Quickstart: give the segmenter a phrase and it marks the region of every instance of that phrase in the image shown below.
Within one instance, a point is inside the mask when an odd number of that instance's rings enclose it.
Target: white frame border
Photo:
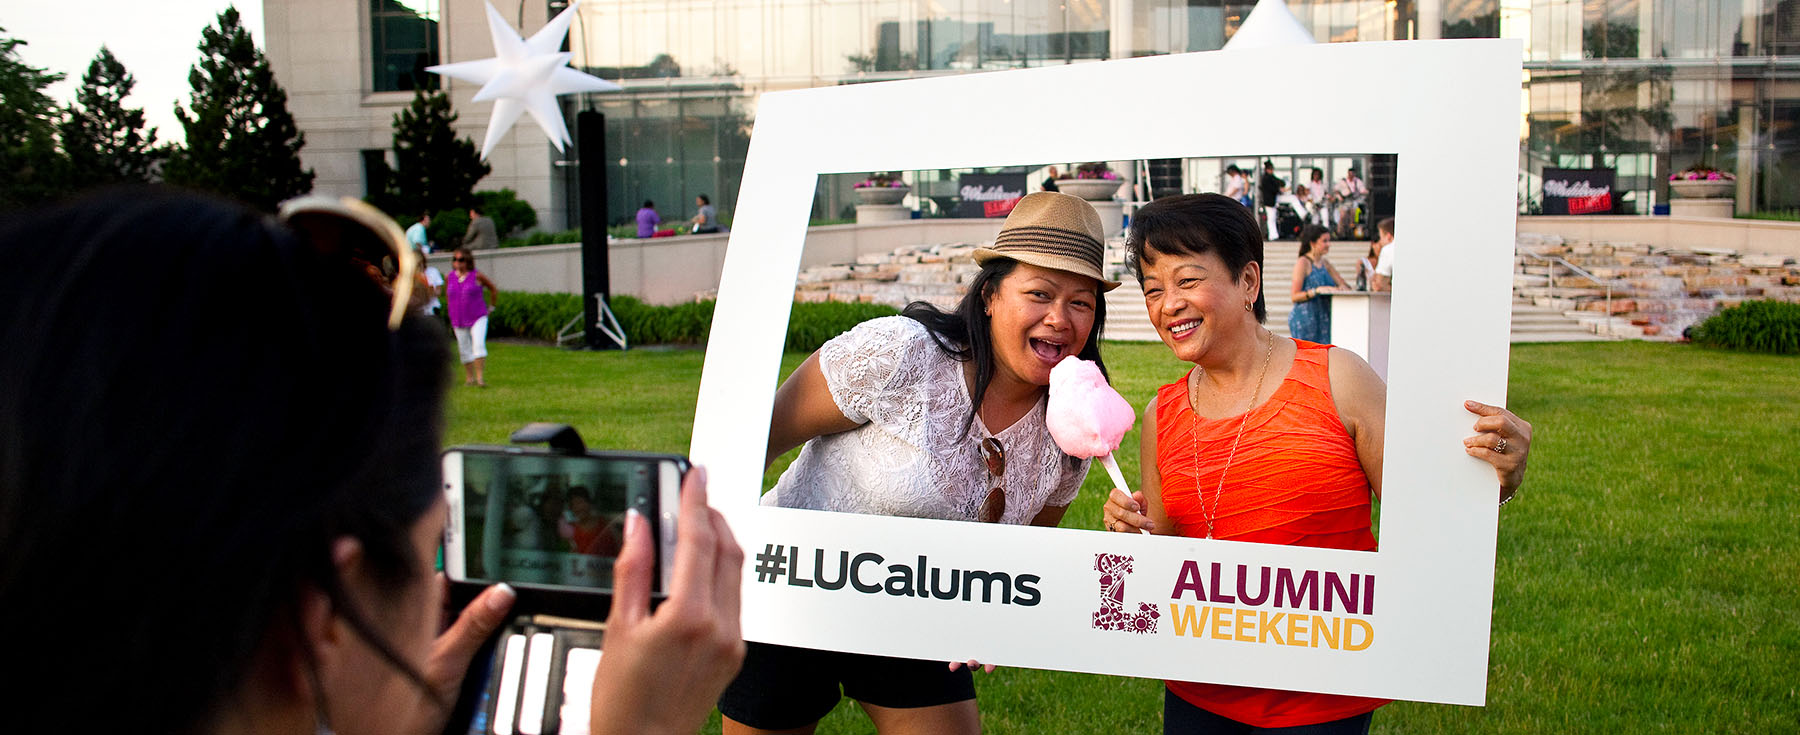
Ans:
[[[726,515],[746,551],[743,630],[751,640],[881,654],[1464,704],[1484,703],[1497,514],[1494,472],[1461,451],[1474,417],[1460,407],[1464,398],[1505,405],[1522,45],[1515,39],[1357,43],[1175,55],[984,74],[773,93],[761,97],[703,371],[691,455],[709,470],[712,503]],[[818,174],[1049,162],[1266,154],[1397,153],[1402,173],[1395,204],[1406,256],[1404,285],[1394,296],[1380,552],[1373,553],[762,508],[757,505],[766,435],[792,293]],[[1167,605],[1164,589],[1183,560],[1335,570],[1379,577],[1376,644],[1357,652],[1093,631],[1086,616],[1098,605],[1093,554],[1128,553],[1138,559],[1125,598]],[[882,552],[892,563],[926,554],[933,566],[1042,572],[1042,605],[962,604],[759,583],[753,567],[766,544]],[[1315,78],[1321,68],[1348,84],[1308,85],[1302,96],[1270,80]]]

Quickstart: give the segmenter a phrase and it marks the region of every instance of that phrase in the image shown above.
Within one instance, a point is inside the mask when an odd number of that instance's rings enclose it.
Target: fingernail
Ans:
[[[517,596],[516,590],[507,583],[502,582],[494,586],[492,591],[487,599],[488,608],[496,613],[504,613],[511,607]]]
[[[695,493],[700,500],[707,500],[708,475],[705,467],[696,465],[690,469],[690,474],[694,474],[695,480],[691,492]],[[684,488],[684,493],[690,491]]]
[[[627,509],[625,527],[625,539],[628,544],[641,532],[640,528],[644,521],[641,513],[635,507]]]
[[[1466,400],[1464,405],[1466,409],[1472,409],[1476,408],[1479,404],[1472,400]]]

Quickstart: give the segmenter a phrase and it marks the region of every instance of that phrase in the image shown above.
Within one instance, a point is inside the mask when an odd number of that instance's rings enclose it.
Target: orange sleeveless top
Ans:
[[[1367,551],[1377,549],[1371,530],[1371,490],[1354,446],[1336,410],[1330,388],[1327,358],[1329,346],[1295,339],[1297,354],[1290,372],[1267,401],[1244,414],[1217,419],[1199,418],[1191,408],[1187,377],[1159,389],[1156,401],[1157,463],[1165,512],[1182,536],[1206,537],[1210,516],[1214,539]],[[1199,683],[1168,681],[1168,690],[1195,706],[1256,727],[1288,727],[1327,722],[1372,711],[1389,700]],[[1233,457],[1231,453],[1241,423],[1244,430]]]

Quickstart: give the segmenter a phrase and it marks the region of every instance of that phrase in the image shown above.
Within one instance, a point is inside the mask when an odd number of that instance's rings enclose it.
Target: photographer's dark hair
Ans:
[[[901,313],[925,326],[939,348],[958,361],[975,363],[974,389],[971,395],[971,412],[965,421],[964,433],[970,429],[996,369],[989,315],[985,314],[987,300],[995,291],[1002,280],[1016,269],[1018,261],[1003,257],[989,260],[981,269],[954,311],[946,312],[927,302],[917,301],[910,303]],[[1106,317],[1104,293],[1095,301],[1095,319],[1087,341],[1076,355],[1092,362],[1106,375],[1106,368],[1100,356],[1099,346]]]
[[[1263,272],[1264,246],[1260,227],[1249,209],[1229,197],[1210,193],[1164,197],[1146,205],[1133,214],[1126,242],[1128,265],[1141,282],[1144,264],[1154,261],[1158,254],[1180,254],[1201,255],[1212,251],[1221,259],[1234,279],[1241,278],[1248,263],[1255,262]],[[1254,303],[1254,315],[1259,323],[1266,319],[1267,309],[1265,296],[1260,290]]]
[[[376,584],[397,590],[431,572],[419,566],[409,533],[439,496],[436,457],[448,362],[445,335],[432,320],[409,316],[397,333],[386,329],[387,295],[346,260],[321,255],[287,229],[243,206],[187,193],[139,189],[114,191],[0,222],[0,255],[8,265],[0,301],[0,629],[12,632],[7,657],[24,665],[8,694],[8,730],[172,731],[203,731],[236,705],[228,699],[257,676],[257,661],[310,666],[311,654],[298,618],[303,594],[320,594],[382,657],[422,683],[346,592],[331,552],[334,539],[357,538]]]

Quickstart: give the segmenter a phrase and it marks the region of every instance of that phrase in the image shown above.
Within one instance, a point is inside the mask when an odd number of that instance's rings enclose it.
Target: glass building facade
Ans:
[[[1255,3],[1212,0],[614,0],[582,4],[570,38],[575,65],[625,86],[625,91],[569,101],[569,110],[588,103],[607,114],[610,212],[629,214],[645,199],[655,199],[666,215],[690,209],[695,194],[708,194],[724,213],[733,208],[759,92],[1217,49],[1229,39]],[[1739,173],[1739,210],[1800,209],[1800,26],[1799,0],[1294,0],[1288,6],[1320,42],[1487,37],[1517,37],[1525,42],[1519,200],[1521,213],[1536,209],[1543,167],[1616,169],[1622,212],[1648,213],[1667,198],[1667,175],[1696,163]],[[1364,86],[1378,105],[1381,79],[1322,80]],[[1437,28],[1421,33],[1420,16],[1437,19]],[[1213,181],[1197,181],[1186,187],[1212,189]],[[1130,26],[1114,27],[1115,13]]]
[[[1525,212],[1537,206],[1538,172],[1547,167],[1615,169],[1627,212],[1647,213],[1668,199],[1667,177],[1690,166],[1705,165],[1738,175],[1738,212],[1800,209],[1800,54],[1800,0],[1503,0],[1500,15],[1502,35],[1525,39],[1528,106],[1522,144],[1521,202]]]

